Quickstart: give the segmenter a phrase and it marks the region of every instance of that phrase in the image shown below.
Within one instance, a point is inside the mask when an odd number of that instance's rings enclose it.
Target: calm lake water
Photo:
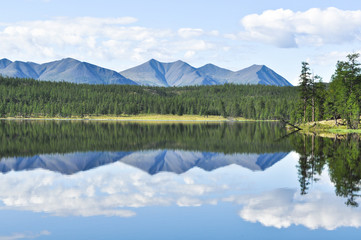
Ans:
[[[0,121],[0,239],[212,239],[338,239],[342,238],[359,239],[361,222],[360,192],[361,182],[361,152],[359,137],[352,135],[327,138],[301,135],[297,133],[289,135],[281,124],[249,122],[241,123],[171,124],[110,122],[26,121]]]

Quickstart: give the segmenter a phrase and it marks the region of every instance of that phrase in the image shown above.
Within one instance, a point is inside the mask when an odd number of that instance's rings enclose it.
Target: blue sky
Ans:
[[[181,59],[196,67],[211,63],[233,70],[238,70],[254,64],[264,64],[270,67],[296,85],[302,61],[308,61],[315,74],[320,74],[327,83],[332,75],[337,60],[343,60],[348,53],[361,51],[361,2],[352,0],[337,1],[333,0],[295,1],[265,1],[261,0],[247,1],[224,0],[220,1],[169,1],[159,0],[149,1],[141,0],[125,1],[105,0],[101,1],[37,0],[14,0],[2,3],[0,14],[0,58],[7,58],[11,60],[32,61],[41,63],[68,57],[72,57],[119,71],[142,63],[152,58],[165,62],[175,61]]]

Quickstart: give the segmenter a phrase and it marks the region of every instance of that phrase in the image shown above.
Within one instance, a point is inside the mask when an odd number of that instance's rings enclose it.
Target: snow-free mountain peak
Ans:
[[[148,86],[181,86],[204,85],[218,85],[227,83],[240,84],[257,84],[283,86],[292,86],[287,80],[269,68],[263,65],[253,65],[239,71],[233,71],[219,67],[210,63],[198,68],[196,68],[181,60],[167,63],[152,59],[135,67],[126,70],[119,73],[117,72],[71,58],[66,58],[56,61],[40,64],[31,62],[11,61],[5,58],[0,60],[0,75],[13,77],[30,78],[41,80],[58,82],[63,81],[75,83],[90,84],[126,84],[131,85],[136,84]]]
[[[193,67],[187,63],[180,60],[173,62],[168,63],[160,62],[154,59],[152,59],[142,64],[124,71],[120,72],[123,76],[133,80],[141,85],[152,86],[176,86],[199,85],[210,85],[217,84],[207,77],[198,72],[196,68]]]
[[[233,71],[220,67],[210,63],[209,63],[197,69],[199,70],[206,73],[211,74],[222,72],[223,73],[229,73],[233,72]]]
[[[128,78],[133,80],[141,85],[158,86],[175,86],[198,85],[213,85],[229,83],[238,84],[257,84],[283,86],[292,86],[288,81],[264,65],[254,65],[236,72],[223,68],[222,68],[210,63],[198,68],[196,68],[180,60],[168,63],[160,62],[154,59],[152,59],[145,63],[121,72],[121,74]]]
[[[2,69],[6,67],[13,62],[8,59],[4,58],[2,59],[0,59],[0,69]]]
[[[135,85],[135,82],[114,71],[107,69],[71,58],[65,58],[61,60],[40,64],[29,62],[23,62],[17,61],[8,63],[10,62],[3,61],[8,64],[2,64],[6,67],[0,68],[0,74],[5,76],[25,78],[31,78],[39,80],[52,81],[58,82],[63,81],[75,83],[90,84],[122,84]]]

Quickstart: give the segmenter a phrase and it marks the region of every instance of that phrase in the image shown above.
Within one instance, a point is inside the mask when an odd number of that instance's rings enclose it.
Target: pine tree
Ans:
[[[361,104],[360,105],[361,89],[361,71],[360,64],[356,61],[360,54],[347,54],[348,61],[338,61],[335,72],[332,77],[332,80],[330,86],[329,95],[331,94],[333,108],[335,108],[335,110],[346,122],[348,128],[353,129],[358,128],[360,115],[360,111],[359,111]]]
[[[316,75],[315,77],[315,81],[314,86],[316,94],[315,97],[316,118],[317,121],[322,120],[324,117],[325,111],[326,93],[326,85],[322,82],[322,78],[320,76]]]
[[[300,92],[300,97],[302,102],[303,112],[303,120],[305,123],[307,118],[306,116],[307,114],[306,113],[308,102],[310,97],[310,93],[311,75],[309,65],[307,62],[302,62],[302,66],[300,78],[300,86],[299,84]]]

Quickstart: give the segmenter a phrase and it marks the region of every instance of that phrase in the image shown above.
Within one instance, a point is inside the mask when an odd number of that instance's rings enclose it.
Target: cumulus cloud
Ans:
[[[150,206],[167,206],[171,205],[182,206],[199,206],[205,204],[211,204],[215,202],[212,194],[224,192],[227,188],[222,184],[217,184],[217,178],[210,179],[204,178],[205,171],[194,169],[182,175],[178,175],[170,173],[162,173],[152,176],[147,173],[118,161],[110,166],[106,166],[69,176],[64,176],[60,174],[43,170],[39,170],[19,172],[11,172],[5,175],[0,175],[2,183],[0,187],[0,209],[30,210],[36,212],[44,212],[58,216],[107,216],[130,217],[135,215],[135,208]]]
[[[0,39],[1,45],[0,52],[0,56],[16,60],[44,61],[48,61],[65,57],[72,57],[96,63],[102,61],[111,61],[121,59],[131,60],[138,62],[154,58],[158,58],[163,61],[179,59],[185,56],[191,58],[199,52],[217,52],[217,48],[213,41],[219,44],[218,37],[219,33],[216,31],[207,32],[202,29],[182,28],[176,31],[167,29],[159,29],[136,26],[137,19],[132,17],[108,18],[78,17],[77,18],[60,17],[52,19],[39,21],[31,21],[11,23],[0,23]]]
[[[204,35],[204,31],[201,29],[184,28],[182,28],[178,30],[178,34],[183,38],[189,38],[201,36],[203,33]]]
[[[332,7],[322,10],[315,7],[304,12],[295,12],[291,10],[285,9],[269,10],[265,11],[261,14],[253,14],[245,16],[241,21],[245,31],[240,34],[243,39],[254,40],[275,45],[279,47],[296,47],[300,45],[320,45],[332,43],[339,44],[359,40],[361,39],[361,10],[353,11],[348,11],[342,10]]]
[[[361,210],[348,207],[344,204],[344,200],[336,197],[334,193],[327,193],[318,191],[314,191],[305,196],[301,196],[295,189],[277,189],[255,196],[247,197],[243,197],[235,201],[244,205],[239,214],[243,219],[252,222],[259,222],[266,226],[270,226],[278,228],[286,228],[292,225],[302,225],[308,228],[313,229],[323,228],[328,230],[332,230],[341,227],[361,227]]]
[[[0,240],[11,240],[28,239],[34,239],[39,237],[46,236],[50,235],[50,232],[45,230],[37,234],[27,233],[16,233],[9,236],[0,236]]]
[[[306,61],[313,65],[313,64],[317,65],[316,64],[323,66],[327,66],[334,65],[338,62],[336,61],[346,61],[346,56],[352,52],[340,51],[331,51],[329,52],[318,54],[315,56],[311,57]],[[353,51],[353,52],[361,54],[361,50],[357,51]]]

